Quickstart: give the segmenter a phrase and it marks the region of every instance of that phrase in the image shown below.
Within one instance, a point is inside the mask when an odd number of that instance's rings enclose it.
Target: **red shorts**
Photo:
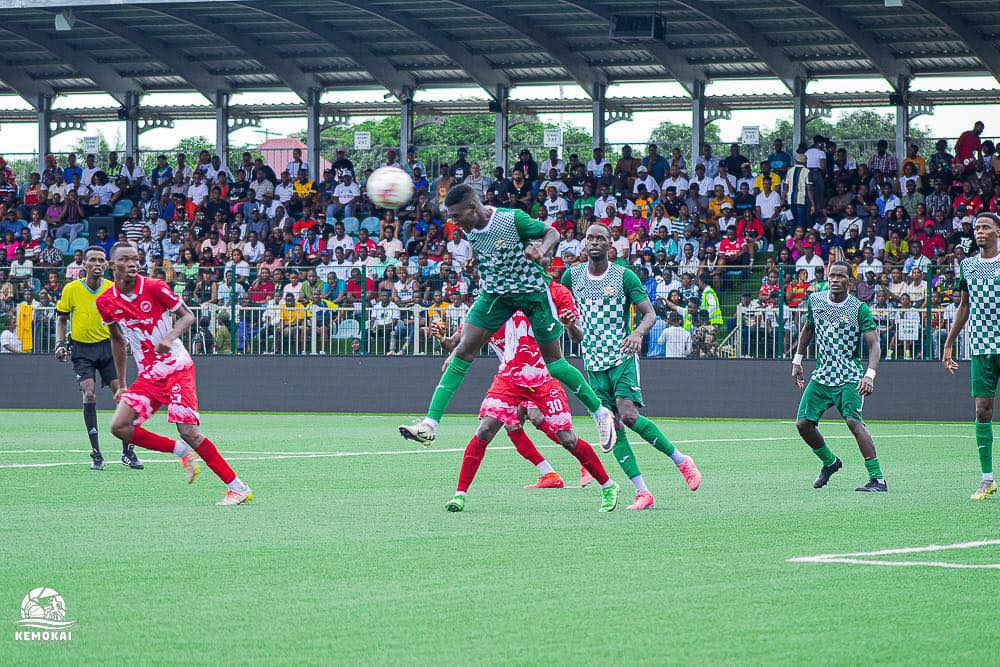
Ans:
[[[517,426],[522,423],[518,416],[518,409],[521,405],[527,408],[534,407],[543,415],[545,423],[554,432],[572,429],[572,416],[569,411],[568,399],[559,381],[551,378],[540,386],[533,389],[516,385],[500,376],[496,376],[482,403],[479,415],[480,419],[484,417],[492,417],[507,426]]]
[[[155,380],[139,377],[131,384],[121,400],[138,414],[133,425],[140,425],[153,416],[162,406],[167,405],[168,423],[200,425],[194,365],[185,369],[175,372],[160,380]]]

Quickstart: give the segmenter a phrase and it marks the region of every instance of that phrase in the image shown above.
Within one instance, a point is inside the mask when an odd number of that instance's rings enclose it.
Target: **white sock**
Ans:
[[[595,411],[590,414],[595,420],[599,420],[607,417],[610,412],[606,407],[602,405]]]
[[[637,493],[645,491],[648,491],[643,478],[641,474],[630,479]]]
[[[609,477],[607,481],[604,483],[600,485],[602,489],[605,489],[610,487],[614,484],[613,480]]]
[[[188,455],[194,451],[192,447],[182,440],[176,440],[175,443],[173,453],[178,457],[182,457]]]
[[[675,464],[679,466],[684,463],[687,458],[679,449],[675,449],[673,453],[669,456]]]
[[[231,482],[226,485],[231,490],[235,492],[245,492],[249,490],[249,488],[237,475]]]
[[[455,496],[459,496],[464,497],[466,496],[466,492],[464,491],[456,491],[455,494]]]
[[[536,464],[536,468],[538,469],[539,473],[543,475],[555,472],[554,468],[548,463],[548,461],[543,459],[540,463]]]
[[[983,481],[994,481],[994,475],[991,471],[991,473],[983,473],[982,476]]]
[[[426,416],[422,421],[422,423],[428,425],[432,430],[436,430],[437,424],[438,426],[438,421],[430,418]]]

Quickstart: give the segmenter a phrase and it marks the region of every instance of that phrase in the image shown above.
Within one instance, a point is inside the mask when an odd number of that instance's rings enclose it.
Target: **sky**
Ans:
[[[1000,118],[1000,105],[937,106],[934,113],[917,118],[913,124],[929,129],[931,136],[953,138],[981,118],[987,125],[985,136],[1000,136],[1000,123],[991,128],[990,118]],[[665,120],[689,125],[690,112],[642,112],[634,114],[633,120],[614,123],[606,129],[608,143],[643,143],[659,123]],[[173,129],[158,129],[143,133],[140,140],[142,149],[172,149],[181,138],[200,135],[214,137],[214,120],[177,120]],[[738,140],[743,126],[773,127],[780,119],[791,121],[793,113],[789,110],[733,111],[731,119],[716,121],[723,141]],[[261,128],[247,128],[231,133],[230,144],[259,143],[270,137],[305,131],[304,118],[264,119]],[[0,123],[0,146],[6,156],[37,152],[37,126],[33,123]],[[89,123],[85,130],[59,134],[52,139],[53,151],[62,152],[74,147],[84,135],[102,134],[111,146],[124,146],[124,124],[120,122]],[[913,80],[912,91],[943,89],[1000,89],[1000,83],[988,76],[922,77]],[[889,91],[888,83],[877,78],[854,79],[839,78],[810,81],[809,93],[847,91]],[[712,81],[706,90],[708,96],[740,93],[779,93],[785,90],[777,80]],[[683,95],[681,88],[674,82],[629,83],[609,86],[608,98],[650,95]],[[566,97],[585,98],[584,92],[575,85],[515,87],[510,98],[527,102],[534,98]],[[208,100],[195,93],[151,93],[142,98],[140,105],[209,105]],[[487,99],[484,90],[469,88],[418,90],[416,101],[423,102],[465,98]],[[91,106],[117,106],[113,99],[103,94],[61,96],[55,100],[54,108],[63,110]],[[327,91],[322,101],[381,100],[386,92],[381,90]],[[269,92],[233,94],[232,102],[248,101],[277,103],[298,100],[291,93]],[[589,129],[591,114],[539,114],[542,121],[571,123]],[[25,102],[16,96],[0,95],[0,108],[29,108]],[[853,109],[834,109],[834,120]],[[892,113],[892,106],[874,109],[881,113]],[[357,123],[371,117],[355,117]]]

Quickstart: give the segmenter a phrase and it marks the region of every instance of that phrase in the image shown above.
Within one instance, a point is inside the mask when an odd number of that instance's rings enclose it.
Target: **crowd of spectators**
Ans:
[[[192,306],[246,306],[329,311],[328,330],[366,305],[372,325],[391,342],[386,351],[402,352],[421,322],[412,318],[413,309],[442,311],[456,324],[479,289],[471,246],[443,209],[444,194],[456,183],[472,184],[486,204],[519,208],[557,228],[563,237],[548,270],[554,275],[583,260],[582,235],[589,224],[605,224],[611,229],[613,260],[634,267],[654,302],[666,333],[650,337],[649,353],[711,355],[726,327],[717,294],[760,274],[762,278],[743,297],[743,307],[764,309],[782,297],[793,310],[810,290],[825,289],[824,268],[839,258],[855,265],[855,293],[865,302],[920,308],[933,296],[945,305],[951,300],[958,262],[976,250],[971,231],[972,215],[1000,207],[1000,157],[991,141],[981,141],[982,122],[958,137],[953,156],[942,139],[931,156],[923,156],[913,144],[899,164],[884,140],[866,161],[857,161],[822,135],[790,152],[777,139],[767,160],[751,164],[734,143],[725,157],[714,156],[711,144],[689,162],[675,146],[667,155],[650,143],[641,157],[626,145],[612,164],[598,147],[586,159],[551,149],[540,164],[530,150],[522,150],[508,170],[498,166],[488,174],[460,148],[452,162],[425,166],[412,147],[402,159],[390,148],[381,166],[401,168],[413,178],[416,195],[396,212],[377,209],[366,197],[365,184],[371,170],[358,174],[342,148],[323,174],[313,175],[298,149],[287,165],[269,165],[245,152],[235,167],[204,150],[191,165],[184,154],[160,157],[149,175],[129,155],[98,166],[91,154],[79,166],[76,155],[46,156],[46,168],[21,183],[0,157],[0,315],[22,303],[43,307],[57,301],[62,284],[83,274],[81,247],[127,241],[138,248],[144,272],[167,280]],[[281,335],[305,339],[305,327],[290,321]],[[93,220],[114,215],[114,226],[95,227]]]

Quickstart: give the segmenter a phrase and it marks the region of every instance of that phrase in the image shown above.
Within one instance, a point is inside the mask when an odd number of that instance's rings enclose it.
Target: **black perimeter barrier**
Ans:
[[[201,411],[383,413],[424,414],[444,361],[439,357],[256,357],[200,356],[195,358]],[[770,360],[723,360],[649,359],[640,363],[646,415],[665,418],[759,418],[794,419],[800,393],[790,380],[790,362]],[[865,401],[864,417],[874,420],[970,421],[974,418],[969,385],[969,363],[963,363],[954,377],[946,374],[939,362],[901,361],[880,364],[875,394]],[[0,354],[0,409],[62,409],[79,407],[80,397],[70,364],[39,356]],[[483,396],[496,370],[496,361],[484,357],[473,362],[465,382],[448,409],[453,413],[477,413]],[[108,389],[99,390],[99,409],[114,407]],[[574,414],[586,414],[573,397]],[[805,367],[807,378],[813,364],[807,360]],[[136,373],[130,360],[130,379]],[[826,418],[838,419],[834,410]]]

